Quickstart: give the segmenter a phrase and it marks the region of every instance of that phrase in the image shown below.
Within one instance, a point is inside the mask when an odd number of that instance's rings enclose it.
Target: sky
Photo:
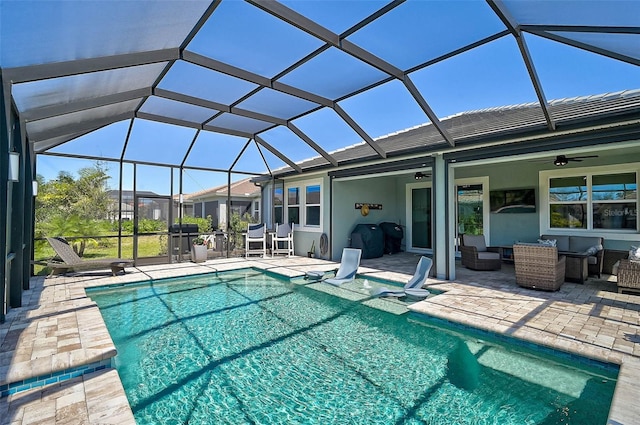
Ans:
[[[457,1],[444,2],[410,1],[346,38],[404,71],[446,52],[498,32],[504,28],[485,2]],[[535,102],[537,98],[514,37],[506,36],[490,43],[409,74],[411,79],[440,119],[459,113],[478,109]],[[315,38],[243,2],[223,1],[186,50],[272,78],[322,44]],[[245,138],[201,131],[190,149],[196,130],[136,118],[124,159],[226,169],[232,165],[240,152],[244,152],[233,170],[262,173],[286,165],[279,158]],[[640,67],[571,47],[526,33],[525,38],[547,99],[560,99],[640,88]],[[427,118],[401,82],[395,80],[341,101],[339,105],[373,138],[428,122]],[[385,77],[383,73],[333,47],[279,79],[284,83],[333,99]],[[253,84],[187,63],[178,63],[163,79],[158,87],[229,104],[255,88]],[[584,2],[578,14],[554,7],[553,2],[537,2],[539,8],[527,9],[528,3],[505,1],[524,22],[587,24],[603,22],[608,25],[639,25],[640,7],[628,1],[635,9],[612,14],[612,8],[600,9],[606,2]],[[321,2],[294,0],[283,2],[338,34],[386,3],[377,1],[355,2]],[[331,109],[323,108],[292,122],[328,152],[361,142],[361,138]],[[110,125],[52,150],[61,153],[72,153],[118,159],[122,153],[130,121]],[[273,90],[265,90],[243,102],[238,107],[284,118],[309,110],[314,104]],[[261,137],[294,162],[318,155],[285,126],[262,132]],[[166,194],[171,172],[161,167],[139,166],[137,189]],[[183,176],[183,192],[187,193],[226,184],[227,174],[187,170]],[[74,171],[93,162],[40,155],[36,171],[47,179],[55,178],[59,170]],[[176,118],[187,116],[210,116],[211,110],[187,107],[165,99],[153,98],[140,111],[150,113],[168,111]],[[622,46],[638,57],[637,38],[621,38],[621,34],[611,34],[600,40],[605,45]],[[118,187],[119,165],[113,162],[109,169],[112,189]],[[125,189],[133,188],[132,165],[126,165],[123,183]],[[177,175],[174,179],[174,192],[179,191]]]

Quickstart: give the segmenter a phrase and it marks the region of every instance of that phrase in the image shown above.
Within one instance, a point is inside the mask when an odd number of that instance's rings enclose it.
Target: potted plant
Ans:
[[[206,242],[204,238],[200,236],[194,238],[192,243],[191,252],[191,260],[196,263],[203,262],[207,260],[207,247]]]

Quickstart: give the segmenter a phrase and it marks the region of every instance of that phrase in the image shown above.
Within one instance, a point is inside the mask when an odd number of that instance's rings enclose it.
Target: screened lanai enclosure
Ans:
[[[404,158],[445,154],[494,143],[524,130],[543,136],[588,125],[590,115],[627,113],[638,110],[640,81],[640,1],[535,1],[531,0],[371,1],[4,1],[0,2],[0,63],[2,80],[1,191],[4,257],[1,267],[4,308],[20,305],[20,292],[28,286],[40,237],[77,234],[46,234],[51,217],[40,223],[34,207],[51,201],[53,182],[59,187],[64,178],[79,182],[89,169],[100,169],[107,213],[85,213],[112,222],[100,235],[85,230],[83,237],[114,248],[112,254],[138,261],[182,261],[182,237],[189,238],[185,225],[199,223],[197,234],[225,235],[215,240],[222,255],[234,255],[232,237],[246,221],[264,221],[271,227],[283,219],[283,179],[370,164],[382,164]],[[532,107],[525,120],[503,119],[499,125],[464,119],[464,111],[487,111],[507,105]],[[567,114],[554,109],[558,98],[563,105],[604,93],[617,93],[618,110],[587,106]],[[387,136],[410,128],[422,132],[409,143],[392,144]],[[150,251],[144,248],[146,239],[164,242]]]

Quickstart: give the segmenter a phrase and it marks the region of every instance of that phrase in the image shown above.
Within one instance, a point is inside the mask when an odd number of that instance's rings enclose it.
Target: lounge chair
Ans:
[[[248,224],[248,228],[245,234],[245,257],[247,257],[251,254],[261,254],[263,258],[267,256],[267,239],[266,226],[265,222],[260,224]],[[251,244],[257,244],[261,244],[261,248],[251,248]]]
[[[133,265],[133,261],[119,258],[90,259],[90,260],[83,259],[77,255],[73,249],[65,239],[61,237],[52,238],[48,236],[47,240],[53,248],[61,262],[53,261],[48,261],[47,266],[52,270],[49,276],[56,274],[66,274],[69,270],[80,271],[98,270],[110,268],[114,277],[120,271],[125,272],[125,267]]]
[[[498,247],[487,247],[484,236],[482,235],[475,235],[463,234],[461,237],[461,244],[459,248],[461,255],[461,264],[466,267],[473,270],[500,270],[502,262]]]
[[[334,278],[324,279],[324,282],[337,286],[350,282],[354,280],[359,266],[362,252],[360,249],[348,248],[344,248],[343,251],[340,266]]]
[[[271,234],[272,251],[271,252],[272,255],[279,254],[286,254],[290,257],[294,255],[294,244],[293,237],[294,229],[293,222],[291,225],[284,223],[286,224],[276,224],[276,231]],[[279,243],[283,243],[283,246],[281,248]]]
[[[427,281],[432,264],[432,260],[430,258],[422,256],[417,264],[415,272],[413,276],[404,286],[402,290],[392,289],[385,287],[374,288],[371,292],[371,296],[384,297],[403,297],[407,296],[417,298],[425,298],[431,293],[427,290],[422,288]]]

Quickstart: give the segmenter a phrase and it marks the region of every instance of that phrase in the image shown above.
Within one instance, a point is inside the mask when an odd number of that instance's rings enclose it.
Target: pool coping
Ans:
[[[110,360],[117,353],[97,307],[84,290],[94,287],[125,284],[246,268],[255,268],[290,278],[302,276],[309,270],[335,270],[336,263],[322,260],[294,257],[289,259],[258,259],[246,260],[241,258],[217,260],[197,264],[189,263],[132,268],[126,275],[114,277],[94,274],[46,279],[39,277],[31,279],[32,289],[23,293],[23,307],[11,310],[7,316],[7,323],[0,325],[0,341],[4,350],[0,353],[0,386],[26,380]],[[585,342],[559,332],[554,339],[542,330],[523,325],[510,334],[516,338],[583,357],[621,365],[609,415],[609,424],[633,423],[640,414],[640,406],[636,406],[634,394],[640,394],[640,355],[591,344],[591,350],[584,350]],[[430,280],[428,285],[443,291],[440,295],[409,305],[408,310],[501,334],[505,333],[504,324],[488,322],[486,317],[472,311],[445,307],[456,297],[468,296],[470,291],[477,296],[486,296],[486,291],[500,292],[500,288],[486,288],[472,282]],[[70,380],[35,388],[0,398],[0,417],[8,417],[15,407],[15,400],[34,393],[45,394],[51,386],[70,384]],[[121,404],[114,407],[119,413],[120,423],[135,423],[119,378],[117,386],[110,385],[109,392]],[[12,356],[6,356],[5,348],[10,331],[25,336],[20,340],[14,340],[16,353],[31,354],[33,358],[28,361],[13,362]],[[359,274],[400,282],[406,281],[409,275],[360,267]],[[73,326],[74,321],[81,344],[69,343],[54,346],[46,339],[56,336],[66,341],[76,336],[68,328]],[[525,291],[516,295],[529,302],[539,302],[553,297]],[[34,347],[35,332],[43,332],[46,347]],[[332,290],[352,292],[348,296],[358,298],[357,291],[331,286]],[[635,323],[629,323],[631,329],[638,331],[637,309],[633,311]],[[84,375],[88,377],[100,372],[111,373],[116,370],[106,366],[102,370]],[[66,328],[53,330],[52,321],[60,320]],[[83,406],[95,405],[95,401],[87,393]],[[105,394],[98,391],[94,395],[100,399]],[[494,299],[500,299],[500,294],[493,294]],[[34,340],[29,348],[29,335]],[[44,396],[39,401],[46,405]]]

